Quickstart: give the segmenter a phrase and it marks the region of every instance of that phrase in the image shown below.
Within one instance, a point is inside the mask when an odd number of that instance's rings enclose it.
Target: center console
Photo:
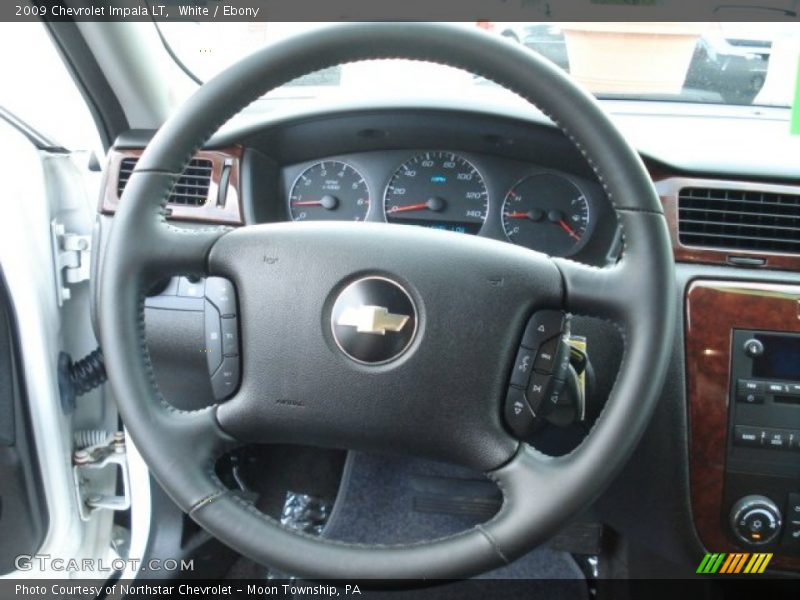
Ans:
[[[766,284],[717,281],[695,281],[689,287],[686,300],[686,344],[690,439],[690,469],[693,512],[698,533],[707,550],[713,552],[742,550],[774,553],[773,567],[800,571],[800,287]]]

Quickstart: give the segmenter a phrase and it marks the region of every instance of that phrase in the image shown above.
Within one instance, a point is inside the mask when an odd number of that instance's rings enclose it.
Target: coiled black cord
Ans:
[[[85,357],[77,361],[73,362],[70,355],[64,352],[60,352],[58,370],[59,385],[62,407],[65,413],[70,413],[74,409],[77,396],[83,395],[107,381],[107,377],[102,349],[98,348]]]

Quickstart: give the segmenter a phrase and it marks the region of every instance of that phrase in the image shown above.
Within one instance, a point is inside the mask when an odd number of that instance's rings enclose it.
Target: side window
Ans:
[[[20,23],[1,22],[0,27],[0,105],[20,119],[61,145],[71,150],[95,150],[102,156],[102,148],[93,119],[82,96],[43,25],[37,22]]]

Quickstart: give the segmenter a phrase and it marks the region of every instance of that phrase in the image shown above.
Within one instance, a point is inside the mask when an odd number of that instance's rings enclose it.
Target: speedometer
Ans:
[[[483,179],[474,166],[462,157],[451,152],[435,151],[417,155],[407,161],[395,171],[386,189],[384,200],[387,222],[409,224],[472,234],[477,234],[485,221],[488,207],[488,194]]]

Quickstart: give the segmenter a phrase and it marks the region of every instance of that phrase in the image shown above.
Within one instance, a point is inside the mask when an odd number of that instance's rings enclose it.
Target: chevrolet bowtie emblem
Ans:
[[[411,317],[403,315],[389,313],[388,309],[384,307],[367,305],[362,305],[357,308],[349,307],[341,314],[337,322],[338,325],[355,327],[358,332],[381,335],[385,335],[386,331],[398,332],[401,331]]]

